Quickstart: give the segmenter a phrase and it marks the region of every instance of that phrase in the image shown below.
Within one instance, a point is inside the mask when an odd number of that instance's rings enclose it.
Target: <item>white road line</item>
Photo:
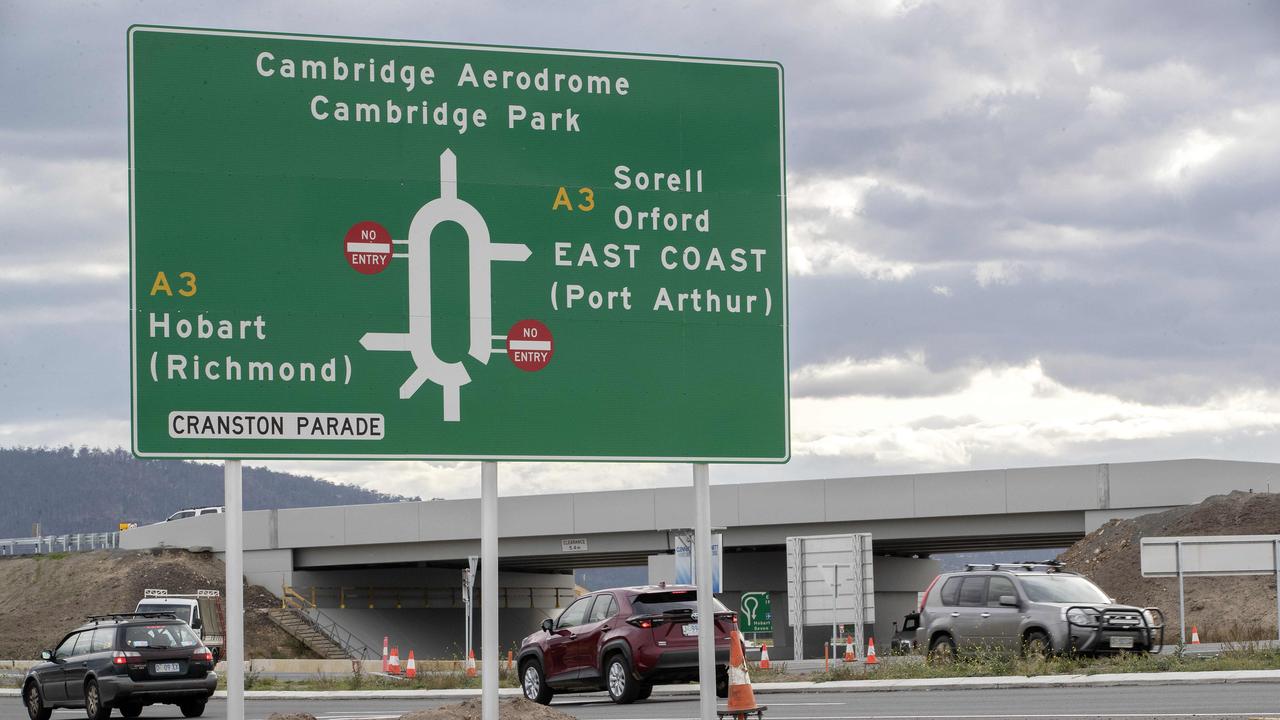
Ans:
[[[1114,713],[1102,711],[1095,713],[1061,714],[971,714],[949,715],[844,715],[798,716],[784,715],[775,717],[771,712],[769,716],[775,720],[967,720],[971,719],[996,720],[1027,718],[1188,718],[1211,717],[1256,717],[1276,714],[1276,710],[1260,712],[1240,713],[1208,712],[1198,713]],[[609,720],[700,720],[696,717],[674,718],[640,717],[636,718],[609,718]],[[765,702],[771,709],[780,705]]]

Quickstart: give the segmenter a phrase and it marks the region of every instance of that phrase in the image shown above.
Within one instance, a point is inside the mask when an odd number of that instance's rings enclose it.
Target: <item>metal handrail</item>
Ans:
[[[295,615],[300,615],[319,632],[340,647],[352,658],[361,660],[379,657],[366,643],[316,607],[313,600],[309,600],[298,592],[291,586],[283,586],[282,591],[282,608],[292,610]]]

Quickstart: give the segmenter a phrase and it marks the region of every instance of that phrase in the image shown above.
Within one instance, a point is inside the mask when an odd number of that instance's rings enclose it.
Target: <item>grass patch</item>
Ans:
[[[980,653],[961,657],[949,663],[928,663],[902,658],[875,666],[841,666],[825,672],[813,673],[804,678],[817,682],[863,679],[915,679],[972,677],[1062,675],[1088,675],[1118,673],[1261,670],[1280,669],[1280,649],[1232,649],[1212,656],[1175,654],[1171,655],[1121,654],[1112,656],[1090,657],[1075,655],[1056,656],[1048,659],[1024,658],[1000,653]]]

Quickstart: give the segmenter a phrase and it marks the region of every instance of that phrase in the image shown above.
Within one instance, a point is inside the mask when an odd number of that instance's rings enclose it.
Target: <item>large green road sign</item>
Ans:
[[[782,461],[788,458],[787,318],[782,70],[773,63],[134,26],[129,32],[133,445],[140,457],[242,457]]]

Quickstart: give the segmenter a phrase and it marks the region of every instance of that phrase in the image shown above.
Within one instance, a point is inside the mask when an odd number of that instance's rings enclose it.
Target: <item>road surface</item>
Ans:
[[[1126,720],[1199,717],[1220,718],[1280,717],[1280,692],[1275,684],[1242,683],[1217,685],[976,690],[793,693],[760,695],[757,699],[768,705],[767,720],[851,720],[923,718],[1001,720],[1008,718],[1072,718],[1122,718]],[[265,720],[272,712],[309,712],[321,720],[391,720],[407,712],[457,701],[361,700],[248,700],[246,720]],[[601,694],[557,696],[554,707],[583,720],[694,720],[698,703],[695,696],[661,697],[627,706],[614,706]],[[0,720],[27,720],[19,697],[0,700]],[[142,720],[183,719],[173,706],[150,706],[143,712]],[[217,699],[211,701],[204,717],[214,720],[225,720],[225,701]],[[83,719],[83,710],[61,710],[54,713],[53,720]]]

